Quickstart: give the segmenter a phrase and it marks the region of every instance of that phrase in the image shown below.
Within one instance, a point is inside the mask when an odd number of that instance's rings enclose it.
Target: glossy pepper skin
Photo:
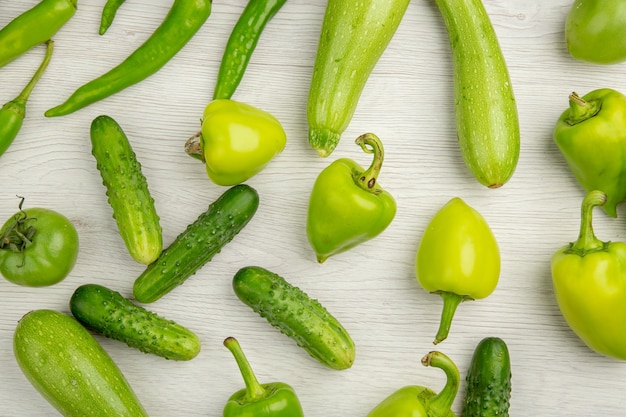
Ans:
[[[267,164],[283,150],[286,144],[286,133],[277,118],[265,111],[248,104],[228,99],[218,99],[210,102],[205,109],[202,119],[202,129],[200,134],[189,139],[185,145],[186,152],[191,156],[203,161],[209,178],[218,185],[226,186],[235,185],[243,182],[260,172]]]
[[[455,311],[462,301],[486,298],[494,291],[499,280],[501,263],[498,244],[489,226],[482,215],[456,196],[440,209],[431,220],[423,235],[417,251],[415,272],[419,283],[426,291],[439,294],[443,300],[443,308],[439,330],[433,343],[437,344],[447,338]]]
[[[617,217],[616,205],[626,199],[626,96],[614,89],[605,88],[592,91],[582,97],[574,92],[569,97],[569,108],[562,113],[556,124],[553,135],[553,139],[575,177],[586,193],[599,189],[607,195],[607,202],[603,207],[606,213],[612,217]]]
[[[26,113],[26,106],[31,93],[35,86],[41,78],[47,67],[52,55],[54,43],[51,39],[46,42],[46,53],[42,62],[31,79],[17,97],[3,105],[0,109],[0,156],[4,153],[13,142],[21,129]]]
[[[223,417],[303,417],[303,411],[299,400],[291,385],[279,382],[260,384],[255,375],[237,340],[231,336],[224,340],[224,344],[231,352],[236,360],[243,377],[246,387],[234,393],[228,400],[223,411]]]
[[[338,159],[325,168],[317,177],[310,197],[307,221],[307,233],[308,239],[316,254],[318,263],[322,263],[331,256],[341,253],[377,236],[387,228],[395,216],[396,206],[394,198],[380,186],[377,180],[384,158],[384,152],[381,140],[373,133],[367,133],[356,138],[356,142],[365,152],[374,154],[372,165],[366,171],[353,160],[345,158]]]
[[[626,305],[623,301],[626,297],[626,242],[603,242],[595,236],[592,225],[592,208],[606,203],[606,194],[596,190],[587,194],[582,203],[580,232],[577,240],[559,249],[551,258],[551,269],[554,292],[560,310],[567,323],[579,338],[591,349],[605,356],[626,360],[626,333],[623,328],[626,321]]]
[[[568,51],[573,58],[591,63],[607,65],[626,61],[626,1],[622,0],[605,1],[601,0],[575,0],[567,16],[565,26],[565,38]]]
[[[460,375],[458,369],[452,360],[441,352],[433,351],[422,358],[422,365],[435,367],[441,369],[445,372],[447,379],[445,386],[438,394],[428,387],[418,386],[407,386],[400,389],[386,398],[369,413],[366,417],[456,417],[451,408],[458,392],[460,381]]]

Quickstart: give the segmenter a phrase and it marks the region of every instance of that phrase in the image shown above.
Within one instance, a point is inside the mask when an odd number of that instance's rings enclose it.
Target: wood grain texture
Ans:
[[[451,55],[443,22],[431,0],[413,0],[396,34],[369,79],[351,123],[334,153],[327,159],[319,158],[307,143],[306,101],[325,2],[290,0],[267,27],[234,98],[268,110],[281,120],[289,137],[285,151],[249,183],[259,191],[261,204],[255,218],[222,252],[183,285],[148,307],[196,331],[204,345],[199,357],[185,364],[143,354],[114,341],[97,337],[123,371],[152,417],[218,416],[229,395],[244,386],[234,361],[221,342],[226,336],[237,336],[261,381],[285,381],[296,389],[308,417],[361,417],[394,390],[411,383],[439,389],[444,384],[444,373],[421,366],[419,359],[431,349],[440,314],[441,299],[420,289],[414,275],[414,258],[421,235],[433,214],[456,195],[481,212],[495,233],[502,253],[502,275],[496,291],[487,299],[460,305],[448,339],[436,347],[456,361],[464,376],[476,344],[485,336],[499,336],[508,343],[513,368],[511,416],[626,416],[626,363],[602,357],[587,349],[567,327],[553,298],[549,264],[553,252],[577,237],[582,192],[553,143],[552,129],[572,90],[583,94],[601,86],[626,91],[624,65],[601,67],[574,61],[566,53],[563,26],[572,0],[484,0],[507,61],[518,105],[522,136],[520,160],[513,178],[503,187],[493,191],[478,184],[465,167],[458,148],[454,128]],[[60,211],[76,223],[82,245],[76,267],[66,280],[50,288],[22,288],[0,280],[0,417],[57,416],[21,373],[12,354],[12,333],[19,318],[31,309],[52,308],[69,313],[68,300],[75,287],[88,282],[106,285],[127,295],[143,267],[131,260],[119,236],[90,150],[89,127],[94,117],[107,113],[124,128],[142,165],[158,209],[166,245],[225,190],[209,182],[202,165],[182,152],[185,140],[199,129],[199,118],[211,97],[225,42],[246,1],[215,0],[211,17],[189,44],[160,71],[139,84],[73,114],[46,120],[42,112],[62,102],[74,89],[116,65],[145,40],[166,14],[171,1],[126,1],[106,35],[97,35],[103,1],[80,0],[77,15],[55,36],[55,51],[50,66],[31,96],[23,129],[11,148],[0,158],[0,218],[7,218],[17,210],[17,195],[26,196],[25,207],[43,206]],[[390,227],[378,238],[318,265],[305,236],[306,205],[316,175],[332,160],[346,156],[368,165],[369,159],[354,143],[354,138],[367,131],[375,132],[385,143],[386,160],[380,183],[396,197],[399,212]],[[237,300],[231,288],[232,275],[245,264],[269,268],[322,302],[350,332],[358,349],[353,368],[339,372],[325,368]],[[15,97],[44,56],[41,46],[0,69],[0,103]],[[603,240],[626,240],[623,206],[614,220],[597,211],[595,230]],[[37,0],[0,1],[0,28]],[[462,392],[453,409],[460,414]]]

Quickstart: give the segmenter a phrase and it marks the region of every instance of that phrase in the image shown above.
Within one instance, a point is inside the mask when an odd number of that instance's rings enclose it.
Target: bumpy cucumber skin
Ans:
[[[511,378],[510,357],[508,349],[505,343],[501,338],[489,337],[480,341],[475,350],[467,375],[466,397],[463,406],[463,417],[508,417],[511,393]]]
[[[113,210],[113,217],[117,224],[119,232],[131,257],[136,261],[143,264],[150,264],[158,257],[162,250],[162,231],[154,200],[149,191],[147,181],[141,170],[141,166],[124,132],[117,122],[109,116],[103,115],[97,117],[92,121],[90,134],[92,146],[92,154],[96,160],[97,166],[102,178],[109,204]]]
[[[23,373],[40,394],[65,417],[147,417],[147,413],[140,403],[128,382],[112,359],[88,331],[74,319],[62,313],[51,310],[36,310],[28,313],[19,321],[14,336],[14,355]]]
[[[190,360],[196,357],[200,351],[201,345],[197,336],[190,330],[174,322],[136,305],[119,293],[100,285],[94,284],[85,284],[75,290],[70,300],[70,310],[76,319],[86,327],[105,336],[125,343],[129,346],[138,350],[173,360],[182,361]]]
[[[333,369],[340,370],[351,368],[355,358],[355,344],[343,326],[316,300],[311,298],[300,289],[291,285],[282,277],[261,267],[250,266],[241,268],[235,275],[233,279],[233,289],[238,298],[285,335],[291,338],[314,358],[323,364]]]
[[[517,165],[520,149],[520,130],[516,103],[507,66],[494,29],[481,0],[435,0],[442,16],[449,35],[454,67],[454,88],[456,127],[461,153],[468,169],[480,183],[490,188],[497,188],[503,185],[512,177]]]
[[[329,156],[338,144],[341,135],[350,123],[365,85],[372,71],[390,42],[408,7],[409,0],[328,0],[320,36],[308,99],[307,112],[309,127],[309,144],[322,157]]]
[[[182,283],[204,265],[241,231],[254,215],[258,207],[259,197],[255,189],[245,184],[239,184],[229,189],[210,205],[207,211],[203,213],[191,224],[164,250],[156,261],[147,267],[145,271],[136,279],[133,289],[134,298],[141,303],[148,303],[156,301]]]

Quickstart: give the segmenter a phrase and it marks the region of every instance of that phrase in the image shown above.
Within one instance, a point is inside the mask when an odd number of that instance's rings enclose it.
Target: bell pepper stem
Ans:
[[[596,115],[600,111],[601,107],[597,100],[587,101],[574,92],[569,95],[569,101],[570,113],[566,120],[569,125],[574,125],[584,121]]]
[[[50,39],[46,43],[46,52],[43,60],[30,80],[17,97],[4,105],[3,107],[11,110],[23,118],[25,117],[25,107],[32,91],[43,75],[51,59],[54,46],[54,41]]]
[[[607,199],[607,195],[601,191],[596,190],[588,193],[583,200],[581,207],[581,219],[579,235],[577,241],[572,244],[569,250],[582,256],[591,251],[601,250],[605,244],[595,236],[593,229],[592,218],[592,214],[593,210],[596,206],[600,206],[606,203]]]
[[[248,402],[253,402],[266,396],[267,392],[259,382],[254,373],[251,366],[246,357],[238,341],[233,337],[227,337],[223,343],[234,356],[243,378],[246,386],[246,391],[245,400]]]
[[[205,163],[204,156],[202,149],[202,132],[198,132],[193,135],[185,142],[184,149],[186,154]]]
[[[455,312],[459,304],[469,298],[468,297],[445,291],[438,292],[443,300],[443,308],[442,310],[439,328],[434,341],[433,342],[435,345],[441,342],[447,338]]]
[[[450,410],[457,395],[460,384],[460,374],[458,369],[454,362],[449,357],[442,353],[437,351],[431,351],[422,358],[422,365],[434,367],[444,370],[447,379],[444,388],[435,396],[428,400],[428,416],[443,417],[450,415]]]
[[[378,186],[377,179],[381,170],[384,158],[384,149],[381,140],[374,133],[366,133],[357,137],[355,143],[357,144],[362,148],[364,152],[374,154],[373,160],[369,168],[360,175],[356,180],[359,186],[368,192],[381,193],[382,189]]]

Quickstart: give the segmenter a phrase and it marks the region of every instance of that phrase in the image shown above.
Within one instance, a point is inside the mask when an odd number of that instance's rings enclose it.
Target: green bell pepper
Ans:
[[[617,216],[616,205],[626,199],[626,96],[615,90],[605,88],[592,91],[582,97],[573,92],[569,98],[570,107],[560,115],[554,130],[553,138],[574,176],[587,193],[597,189],[607,194],[608,201],[603,207],[606,213],[613,217]]]
[[[443,308],[439,329],[433,343],[437,344],[447,338],[456,308],[462,301],[486,298],[494,291],[499,279],[500,271],[500,252],[494,235],[483,217],[474,209],[465,203],[462,199],[455,197],[440,209],[432,219],[425,230],[417,251],[415,272],[419,283],[427,291],[439,294],[443,300]]]
[[[224,344],[234,356],[243,377],[246,387],[234,393],[227,402],[223,411],[223,417],[303,417],[303,411],[299,400],[291,385],[279,382],[260,384],[255,375],[237,340],[231,336],[224,340]]]
[[[286,134],[280,122],[272,114],[248,104],[228,99],[218,99],[210,102],[206,107],[203,115],[201,132],[188,140],[185,146],[186,152],[191,156],[204,162],[209,178],[218,185],[229,186],[242,183],[258,173],[275,157],[283,150],[286,144]]]
[[[580,232],[577,240],[559,249],[551,258],[551,270],[554,292],[560,310],[567,323],[577,336],[591,349],[606,356],[626,360],[626,334],[623,330],[626,319],[626,278],[626,242],[604,242],[596,238],[592,225],[592,212],[594,207],[603,205],[607,200],[606,194],[596,190],[587,194],[582,203]]]
[[[455,417],[451,408],[458,392],[460,381],[460,375],[458,369],[452,360],[441,352],[433,351],[422,358],[422,365],[440,368],[446,373],[447,380],[443,389],[437,394],[429,388],[421,386],[407,386],[400,389],[386,398],[369,413],[366,417]]]
[[[310,197],[306,229],[309,241],[316,254],[318,263],[322,263],[331,256],[343,252],[377,236],[385,230],[394,218],[396,211],[395,199],[386,191],[381,188],[377,179],[381,169],[384,157],[384,151],[381,140],[371,132],[357,137],[356,142],[365,152],[374,154],[372,165],[366,171],[353,160],[345,158],[338,159],[325,168],[317,177]]]

